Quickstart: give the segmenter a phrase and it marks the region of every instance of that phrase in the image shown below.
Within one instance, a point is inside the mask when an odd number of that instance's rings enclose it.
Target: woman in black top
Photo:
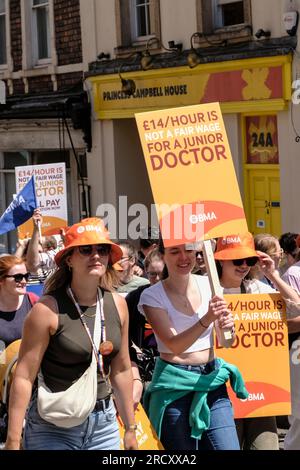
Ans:
[[[29,402],[33,383],[39,371],[42,372],[46,386],[53,392],[63,391],[78,380],[91,364],[93,352],[91,340],[89,336],[93,337],[95,316],[101,313],[101,336],[98,361],[98,385],[96,406],[81,424],[67,428],[42,419],[38,411],[36,394],[32,398],[27,415],[24,435],[23,448],[31,450],[103,450],[120,448],[120,438],[116,413],[111,397],[110,381],[113,388],[116,405],[125,426],[124,445],[125,449],[137,449],[132,396],[132,375],[128,349],[128,314],[125,300],[117,294],[103,293],[114,285],[112,265],[122,257],[122,250],[109,239],[109,235],[100,218],[85,219],[69,228],[65,236],[65,248],[54,257],[59,268],[46,284],[46,294],[32,310],[25,323],[19,359],[10,395],[8,437],[6,443],[6,449],[19,449],[25,412]]]
[[[34,294],[29,297],[26,292],[26,283],[29,277],[29,273],[27,273],[26,265],[22,259],[12,255],[7,255],[0,258],[0,339],[2,343],[2,349],[6,347],[13,342],[21,338],[24,319],[31,308],[33,303],[39,298]]]
[[[0,398],[4,377],[10,360],[14,357],[18,350],[24,322],[26,316],[38,298],[34,293],[26,294],[26,283],[29,276],[24,262],[21,258],[11,255],[0,256]],[[10,346],[9,352],[7,349]]]

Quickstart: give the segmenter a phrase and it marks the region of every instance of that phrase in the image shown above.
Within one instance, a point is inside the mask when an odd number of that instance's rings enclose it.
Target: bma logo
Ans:
[[[264,401],[265,399],[264,394],[262,393],[249,393],[248,397],[245,399],[240,400],[243,402],[248,401]]]
[[[193,224],[201,223],[214,220],[217,220],[217,218],[214,212],[207,212],[209,213],[192,214],[190,217],[190,223]]]
[[[226,237],[222,239],[222,245],[238,244],[241,243],[241,240],[239,236],[235,237]]]
[[[101,227],[100,226],[88,225],[86,226],[79,226],[77,229],[77,233],[81,234],[85,232],[93,232],[91,231],[101,232],[103,231]]]

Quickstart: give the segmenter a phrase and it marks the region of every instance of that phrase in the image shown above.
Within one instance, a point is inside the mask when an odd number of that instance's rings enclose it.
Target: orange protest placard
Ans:
[[[223,236],[229,233],[240,233],[248,230],[227,136],[219,104],[214,103],[135,114],[145,159],[148,173],[165,246],[171,246],[179,243],[186,243]]]
[[[137,425],[136,436],[139,450],[162,450],[164,449],[161,443],[158,438],[156,433],[149,420],[141,404],[139,404],[135,412],[135,421]],[[119,416],[118,418],[121,438],[122,447],[123,449],[124,426]]]
[[[236,418],[266,416],[289,415],[291,411],[290,398],[290,382],[288,336],[284,301],[279,294],[259,294],[225,295],[224,297],[228,303],[228,308],[233,312],[236,331],[236,338],[231,349],[221,348],[217,343],[216,348],[216,355],[235,365],[240,369],[250,396],[245,400],[239,400],[229,387],[229,394],[233,405]]]

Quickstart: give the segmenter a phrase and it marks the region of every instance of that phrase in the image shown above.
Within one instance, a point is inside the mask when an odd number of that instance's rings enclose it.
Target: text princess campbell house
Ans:
[[[215,103],[136,114],[136,118],[151,186],[156,205],[162,233],[166,246],[170,246],[180,242],[185,243],[218,237],[228,233],[236,233],[247,231],[245,216],[225,128],[219,104]]]

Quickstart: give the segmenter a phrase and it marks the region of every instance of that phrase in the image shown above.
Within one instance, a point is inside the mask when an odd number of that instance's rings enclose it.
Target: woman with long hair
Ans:
[[[2,393],[3,380],[5,376],[9,362],[18,353],[24,320],[38,298],[35,294],[26,292],[26,284],[29,277],[24,260],[18,257],[11,255],[0,256],[0,397]]]
[[[254,240],[255,249],[262,252],[267,253],[273,260],[275,269],[280,273],[280,265],[283,258],[283,250],[280,245],[278,238],[270,234],[263,233],[255,235]],[[262,273],[259,267],[259,263],[250,270],[250,277],[255,277],[263,282],[268,284],[274,287],[270,282],[268,278]]]
[[[165,275],[163,280],[144,290],[141,296],[139,307],[154,331],[160,356],[156,362],[152,381],[146,390],[144,399],[145,407],[163,445],[168,450],[240,450],[233,418],[233,413],[226,389],[226,383],[229,378],[239,398],[246,398],[247,394],[240,374],[235,366],[215,357],[213,343],[214,328],[219,340],[223,346],[230,346],[235,337],[233,316],[227,308],[227,304],[221,297],[215,296],[211,299],[211,294],[208,277],[191,274],[195,264],[196,251],[184,245],[165,247],[161,241],[159,248],[165,263]],[[225,329],[232,329],[232,340],[225,340],[221,331]]]
[[[26,284],[30,275],[27,271],[25,263],[22,259],[12,255],[0,256],[0,340],[4,343],[6,347],[12,342],[21,338],[24,319],[32,307],[33,303],[39,298],[34,294],[28,295],[26,291]]]
[[[128,313],[126,303],[119,295],[109,292],[114,282],[114,271],[112,267],[122,256],[122,250],[109,239],[109,234],[100,218],[85,219],[69,228],[65,235],[65,246],[55,257],[58,268],[46,284],[45,295],[33,308],[25,322],[19,358],[11,390],[10,401],[8,435],[5,449],[19,449],[23,422],[28,405],[23,443],[23,448],[31,450],[104,450],[120,448],[120,439],[115,407],[112,398],[112,388],[117,409],[125,425],[124,445],[125,449],[137,449],[132,396],[132,375],[128,349]],[[81,378],[91,365],[94,355],[97,356],[97,399],[94,407],[83,422],[68,427],[55,424],[45,416],[41,417],[39,405],[39,393],[34,392],[31,399],[32,387],[38,373],[42,375],[48,391],[55,393],[66,391]],[[92,342],[96,328],[101,330],[100,345]],[[99,318],[99,323],[95,324],[95,318]]]
[[[221,284],[224,294],[241,294],[245,293],[249,294],[272,293],[277,289],[287,303],[292,302],[298,302],[299,298],[297,293],[281,279],[278,270],[278,262],[276,265],[273,258],[266,253],[255,249],[254,240],[251,233],[247,232],[246,233],[230,235],[219,239],[214,256],[217,261],[217,267]],[[260,417],[254,418],[237,419],[236,422],[241,448],[249,450],[278,450],[278,441],[276,421],[275,417]],[[251,268],[258,266],[262,276],[269,280],[267,283],[254,278],[248,279]],[[275,252],[279,245],[274,243]]]

